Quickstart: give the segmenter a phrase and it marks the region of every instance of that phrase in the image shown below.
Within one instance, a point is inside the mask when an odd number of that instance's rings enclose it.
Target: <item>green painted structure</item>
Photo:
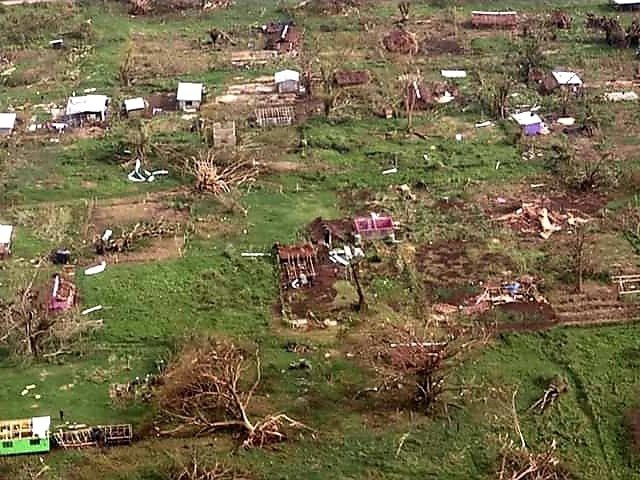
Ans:
[[[30,419],[4,421],[0,421],[0,456],[42,453],[50,452],[50,437],[49,432],[51,421],[51,417],[34,417]]]

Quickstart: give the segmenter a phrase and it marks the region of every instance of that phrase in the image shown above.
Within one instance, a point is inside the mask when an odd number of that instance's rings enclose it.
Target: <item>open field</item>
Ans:
[[[43,456],[0,457],[0,478],[83,479],[193,480],[175,471],[196,457],[200,465],[223,465],[234,473],[208,479],[513,479],[505,459],[548,452],[566,476],[518,478],[639,479],[640,425],[640,305],[637,293],[623,296],[611,276],[639,274],[640,266],[640,165],[638,101],[606,102],[603,93],[640,91],[636,48],[608,46],[604,32],[584,27],[587,14],[618,15],[624,28],[632,24],[634,12],[614,12],[604,0],[415,2],[403,23],[395,0],[364,0],[338,14],[331,6],[349,2],[319,2],[238,0],[227,8],[161,9],[133,16],[126,1],[0,5],[0,111],[18,114],[14,134],[0,138],[0,223],[15,226],[11,255],[0,261],[0,421],[51,414],[56,428],[66,422],[88,425],[133,424],[133,444],[111,448],[55,449]],[[199,366],[178,368],[198,346],[216,366],[221,341],[243,346],[243,362],[260,356],[260,383],[247,401],[253,423],[281,412],[304,425],[288,425],[286,442],[268,442],[263,448],[239,448],[251,436],[241,428],[176,427],[184,418],[167,414],[166,397]],[[50,260],[52,250],[69,248],[78,301],[42,332],[43,340],[23,333],[34,317],[24,307],[25,291],[49,295],[52,276],[63,269]],[[62,135],[29,125],[51,121],[50,108],[85,90],[112,97],[109,125],[71,128]],[[351,245],[356,217],[370,218],[373,212],[394,219],[394,238],[362,236],[362,255],[345,268],[324,245],[327,228],[334,246]],[[259,26],[289,19],[304,33],[296,55],[256,54],[268,46]],[[434,402],[428,403],[420,375],[403,355],[440,345],[459,349],[436,365]],[[533,78],[536,70],[574,70],[584,81],[584,93],[546,92]],[[470,28],[472,10],[517,9],[521,26],[512,30]],[[529,137],[495,105],[502,87],[507,113],[536,108],[550,132]],[[202,82],[208,91],[197,114],[175,111],[177,81]],[[308,276],[289,274],[286,251],[301,252],[305,242],[313,242],[316,273],[310,285],[294,288]],[[311,73],[305,93],[278,93],[268,79],[283,68]],[[164,113],[128,117],[118,114],[122,100],[140,96],[164,106]],[[296,114],[290,126],[258,128],[260,111],[285,104]],[[414,54],[387,51],[383,38],[400,26],[416,37]],[[371,81],[343,88],[333,83],[331,73],[344,70],[368,70]],[[213,150],[220,123],[235,121],[235,147]],[[574,17],[569,30],[542,27],[556,8]],[[147,182],[130,181],[138,157],[143,169],[168,171]],[[552,386],[562,391],[541,411],[531,407]],[[443,84],[457,95],[451,103],[433,101]],[[466,69],[466,78],[444,80],[445,69]],[[82,273],[104,260],[108,266],[96,276]],[[64,37],[65,48],[51,49],[48,41]],[[159,383],[140,387],[140,379],[157,377]],[[216,29],[232,40],[212,42]],[[558,123],[562,117],[573,117],[575,126]],[[99,305],[103,308],[83,316],[80,311]]]

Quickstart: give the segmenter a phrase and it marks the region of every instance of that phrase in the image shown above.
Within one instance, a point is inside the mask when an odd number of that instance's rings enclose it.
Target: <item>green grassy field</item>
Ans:
[[[225,463],[252,479],[498,479],[501,446],[507,436],[517,442],[511,411],[511,396],[517,388],[516,406],[525,439],[532,452],[556,442],[558,457],[576,479],[640,479],[628,416],[639,407],[640,350],[635,346],[639,324],[499,334],[473,350],[450,374],[449,411],[426,417],[397,399],[356,398],[356,392],[377,382],[376,373],[359,355],[366,337],[391,325],[426,325],[433,298],[445,299],[462,289],[472,291],[490,274],[533,274],[542,278],[548,293],[560,295],[574,288],[567,267],[572,239],[557,235],[547,243],[520,235],[489,220],[486,212],[495,196],[532,195],[529,184],[544,183],[554,192],[569,189],[553,155],[573,142],[558,132],[531,143],[539,156],[522,158],[530,148],[508,121],[476,130],[473,124],[491,117],[475,100],[477,85],[473,77],[458,85],[465,101],[416,114],[411,136],[400,104],[402,89],[396,77],[419,69],[426,80],[438,80],[440,68],[466,68],[492,79],[511,64],[520,39],[508,33],[481,34],[458,25],[458,40],[468,48],[467,55],[418,55],[412,59],[384,52],[380,42],[398,13],[394,1],[365,2],[358,16],[332,16],[295,11],[295,20],[306,30],[302,56],[244,70],[232,69],[223,52],[200,49],[211,27],[229,31],[243,45],[254,38],[249,27],[285,17],[293,3],[239,0],[227,10],[130,17],[125,3],[84,1],[72,7],[52,4],[0,8],[0,39],[17,70],[0,78],[0,111],[15,109],[28,119],[42,102],[63,104],[69,94],[91,87],[116,99],[174,90],[178,80],[205,81],[212,96],[231,84],[270,74],[283,65],[297,69],[324,57],[333,65],[370,69],[376,79],[328,118],[319,117],[283,130],[254,131],[239,117],[239,135],[265,164],[287,161],[297,167],[262,175],[256,183],[231,194],[235,203],[195,193],[179,158],[155,153],[149,161],[171,172],[151,185],[127,182],[129,167],[118,160],[135,123],[119,122],[101,138],[63,139],[59,144],[15,134],[0,151],[0,221],[17,225],[12,257],[0,263],[0,299],[11,300],[35,273],[34,260],[63,245],[72,248],[78,262],[79,309],[103,305],[91,318],[103,320],[102,327],[84,332],[67,354],[37,359],[17,355],[0,342],[0,420],[65,413],[65,420],[92,425],[130,421],[136,431],[146,432],[156,412],[145,402],[114,403],[108,387],[154,371],[157,360],[169,360],[186,337],[210,335],[257,343],[263,359],[264,378],[259,393],[260,409],[287,413],[315,430],[270,448],[236,452],[236,439],[226,433],[182,440],[145,436],[131,446],[106,450],[54,451],[42,461],[50,468],[37,478],[48,479],[137,479],[172,479],[167,468],[196,450],[204,461]],[[305,239],[304,228],[316,218],[344,218],[374,209],[392,213],[406,232],[400,245],[369,244],[363,277],[369,308],[365,314],[348,309],[333,314],[339,327],[301,331],[288,329],[278,312],[277,274],[270,258],[241,258],[241,252],[268,252],[274,244]],[[84,277],[81,269],[92,264],[86,231],[97,206],[171,195],[185,209],[190,232],[181,253],[160,261],[111,263],[101,275]],[[424,36],[438,36],[438,29],[415,21],[430,19],[452,33],[454,15],[461,23],[473,9],[519,8],[531,17],[560,7],[574,14],[574,27],[546,45],[548,65],[578,69],[599,94],[604,81],[617,76],[630,80],[635,62],[632,49],[614,50],[582,27],[586,12],[610,13],[603,1],[506,2],[457,1],[455,10],[441,2],[419,2],[412,6],[410,25]],[[616,154],[617,182],[602,188],[603,201],[590,237],[588,280],[602,286],[619,265],[638,267],[638,257],[623,236],[637,210],[637,106],[596,102],[602,137]],[[190,122],[171,115],[148,121],[153,139],[189,153],[200,146],[199,137],[189,131]],[[177,71],[146,71],[132,85],[122,86],[117,71],[130,50]],[[420,266],[415,252],[437,248],[463,254],[467,276],[449,284],[442,279],[459,271],[430,257]],[[556,375],[566,379],[569,389],[542,415],[528,410]],[[0,458],[0,479],[40,469],[39,458]],[[522,83],[512,91],[549,112],[559,112],[557,96],[542,97]],[[311,370],[289,370],[288,365],[301,357],[284,349],[287,342],[310,343]],[[399,114],[388,121],[374,115],[375,109],[390,96]],[[63,34],[70,46],[59,53],[47,48],[48,41]],[[408,184],[417,198],[409,204],[396,193],[399,185]],[[48,264],[35,278],[42,285],[56,269]],[[502,263],[481,260],[485,252],[503,255]],[[393,176],[382,174],[396,159],[399,172]],[[463,203],[464,208],[444,208],[450,201]],[[214,105],[214,114],[234,115]],[[368,20],[373,28],[365,32],[361,25]],[[131,227],[133,217],[117,228]],[[37,387],[23,396],[25,385]],[[345,288],[343,301],[353,294]]]

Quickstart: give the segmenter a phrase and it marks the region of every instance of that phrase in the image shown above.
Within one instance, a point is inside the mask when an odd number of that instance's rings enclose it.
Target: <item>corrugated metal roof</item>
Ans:
[[[102,95],[85,95],[87,96],[69,97],[66,109],[66,115],[72,115],[86,113],[102,113],[107,112],[109,97]]]
[[[528,112],[523,112],[511,115],[511,118],[515,121],[521,126],[533,125],[538,123],[542,123],[542,118],[533,112],[527,111]]]
[[[14,113],[0,113],[0,129],[13,129],[15,124],[16,118],[16,114]]]
[[[441,75],[445,78],[464,78],[467,76],[467,72],[464,70],[441,70]]]
[[[128,99],[124,101],[125,111],[129,112],[137,110],[144,110],[146,107],[145,100],[141,97],[137,97],[139,98]]]
[[[202,96],[204,87],[202,83],[198,83],[180,82],[178,85],[176,101],[194,101],[198,102],[202,101]]]

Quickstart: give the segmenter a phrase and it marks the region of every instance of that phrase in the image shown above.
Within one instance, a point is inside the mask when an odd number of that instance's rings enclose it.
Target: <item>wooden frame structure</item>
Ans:
[[[53,440],[56,446],[66,449],[71,448],[80,448],[129,444],[133,438],[133,430],[131,424],[119,424],[117,425],[111,425],[92,427],[74,430],[60,430],[51,434]]]
[[[316,248],[311,243],[300,245],[286,246],[276,245],[274,249],[277,257],[281,275],[281,283],[283,288],[297,288],[311,284],[317,275],[317,268],[318,260]]]
[[[621,296],[635,294],[640,294],[640,274],[635,274],[633,275],[626,275],[612,276],[611,281],[617,285],[618,289],[618,294]]]
[[[255,117],[257,125],[263,128],[273,126],[275,127],[280,126],[289,126],[293,124],[295,120],[295,107],[291,105],[281,105],[279,106],[270,106],[257,108],[255,111]]]

